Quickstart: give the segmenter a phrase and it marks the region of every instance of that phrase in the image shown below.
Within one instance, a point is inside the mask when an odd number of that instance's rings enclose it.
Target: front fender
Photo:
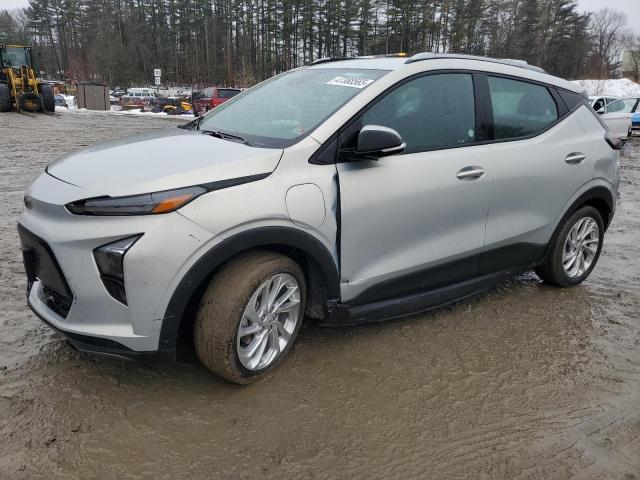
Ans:
[[[175,350],[180,324],[188,308],[200,286],[226,261],[242,252],[253,249],[274,246],[294,248],[314,259],[324,274],[327,284],[327,296],[329,300],[339,298],[340,279],[338,266],[331,252],[321,241],[312,235],[298,228],[282,226],[267,226],[254,228],[228,237],[221,241],[201,255],[182,277],[172,294],[163,317],[158,350]]]

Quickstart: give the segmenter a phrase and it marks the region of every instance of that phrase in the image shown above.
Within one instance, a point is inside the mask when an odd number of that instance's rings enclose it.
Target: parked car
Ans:
[[[636,111],[638,112],[633,113],[632,116],[632,130],[640,129],[640,112]]]
[[[202,115],[237,95],[241,91],[238,89],[230,88],[208,87],[199,92],[198,97],[195,101],[197,112],[198,115]]]
[[[326,325],[351,325],[422,312],[480,292],[518,273],[534,269],[546,283],[567,288],[584,282],[596,266],[616,205],[620,140],[609,132],[578,86],[521,62],[468,56],[424,53],[409,58],[381,57],[319,61],[268,80],[182,128],[157,131],[83,150],[54,162],[27,188],[19,228],[28,281],[28,302],[34,312],[81,350],[123,356],[164,355],[173,357],[191,344],[204,365],[233,383],[249,383],[275,368],[290,351],[305,316]]]
[[[58,107],[63,107],[68,109],[68,105],[65,98],[61,95],[56,95],[54,96],[55,106]]]
[[[618,97],[610,96],[590,96],[589,99],[594,110],[597,111],[603,108],[607,105],[619,99]]]
[[[632,114],[636,112],[640,98],[628,98],[615,101],[600,109],[598,111],[602,119],[608,126],[611,131],[622,139],[628,138],[632,132]]]

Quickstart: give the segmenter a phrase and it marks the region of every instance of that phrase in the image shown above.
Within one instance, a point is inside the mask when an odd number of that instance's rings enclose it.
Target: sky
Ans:
[[[595,11],[608,6],[608,7],[622,11],[627,14],[628,20],[628,27],[640,35],[640,0],[579,0],[579,6],[584,11]],[[25,7],[28,3],[28,0],[0,0],[0,8],[5,9]]]

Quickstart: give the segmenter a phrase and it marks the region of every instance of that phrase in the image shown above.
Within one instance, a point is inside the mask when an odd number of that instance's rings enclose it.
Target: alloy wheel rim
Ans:
[[[251,371],[261,370],[272,364],[282,353],[288,345],[299,321],[300,315],[300,291],[298,282],[292,275],[285,273],[279,273],[266,280],[255,290],[245,308],[240,321],[236,338],[236,343],[239,360],[243,367]]]
[[[600,239],[600,231],[597,223],[592,217],[582,217],[571,229],[565,241],[562,258],[563,269],[566,275],[570,278],[577,278],[582,276],[592,265],[598,250]]]

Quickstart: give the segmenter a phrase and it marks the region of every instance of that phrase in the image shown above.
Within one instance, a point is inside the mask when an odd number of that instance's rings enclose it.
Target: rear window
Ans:
[[[231,98],[240,93],[238,90],[228,89],[218,89],[218,97],[220,98],[224,98],[226,99]]]

